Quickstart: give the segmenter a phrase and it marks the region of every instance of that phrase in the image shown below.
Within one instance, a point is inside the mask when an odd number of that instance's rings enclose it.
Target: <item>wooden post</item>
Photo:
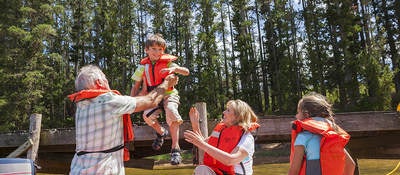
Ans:
[[[29,126],[30,139],[32,139],[33,143],[33,144],[30,150],[29,148],[27,155],[27,158],[33,160],[31,161],[36,162],[36,160],[38,152],[40,138],[41,128],[41,123],[42,115],[40,114],[32,114],[30,117],[30,128]]]
[[[204,102],[200,102],[195,104],[196,109],[199,111],[199,124],[200,130],[203,136],[206,138],[208,137],[208,127],[207,112],[206,103]],[[204,151],[202,150],[198,150],[197,155],[199,163],[199,164],[203,164],[204,155]]]

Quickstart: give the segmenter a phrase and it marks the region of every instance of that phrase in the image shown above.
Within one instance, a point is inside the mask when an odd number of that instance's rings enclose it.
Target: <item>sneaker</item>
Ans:
[[[168,135],[168,131],[164,129],[164,133],[161,135],[157,133],[156,132],[157,136],[156,138],[153,142],[152,145],[152,149],[158,151],[160,150],[164,142],[165,137]]]
[[[177,165],[181,163],[182,162],[182,158],[180,152],[180,150],[178,149],[172,149],[171,152],[171,165]]]

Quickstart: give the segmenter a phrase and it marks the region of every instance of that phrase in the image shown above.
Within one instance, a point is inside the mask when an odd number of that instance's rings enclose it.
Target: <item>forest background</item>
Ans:
[[[249,103],[260,116],[266,115],[295,114],[297,102],[304,94],[313,91],[326,95],[334,105],[335,112],[383,110],[393,110],[400,100],[400,51],[400,1],[396,0],[0,0],[0,87],[0,131],[24,130],[29,128],[29,114],[40,113],[44,116],[42,120],[42,128],[74,127],[74,105],[65,97],[74,92],[74,79],[80,67],[89,64],[98,65],[107,75],[111,88],[128,95],[132,84],[131,77],[141,58],[145,56],[143,43],[148,35],[154,33],[161,33],[168,42],[167,53],[179,56],[178,64],[188,68],[192,72],[188,77],[181,77],[178,86],[182,103],[180,109],[182,115],[186,120],[188,108],[196,102],[207,102],[209,118],[219,118],[228,99],[241,99]],[[131,118],[136,122],[141,121],[138,113]]]

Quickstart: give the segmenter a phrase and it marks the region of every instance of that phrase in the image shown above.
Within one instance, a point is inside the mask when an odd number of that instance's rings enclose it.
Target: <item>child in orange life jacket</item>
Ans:
[[[167,75],[175,73],[180,74],[185,76],[189,75],[189,70],[172,62],[178,58],[176,56],[165,54],[164,52],[166,48],[166,41],[162,38],[161,34],[154,34],[148,38],[145,44],[145,50],[147,57],[143,58],[140,63],[141,64],[136,70],[132,78],[135,82],[131,90],[131,96],[143,95],[149,92],[160,84]],[[144,121],[156,131],[157,136],[152,145],[153,150],[160,150],[168,133],[168,131],[160,125],[157,119],[163,108],[165,112],[167,124],[168,124],[172,142],[171,149],[171,164],[176,165],[181,163],[179,140],[179,126],[183,121],[178,111],[179,101],[180,97],[176,88],[171,88],[166,92],[167,94],[162,103],[158,108],[149,109],[144,111],[143,116]],[[143,82],[142,90],[139,94],[139,88]]]
[[[321,94],[312,93],[299,100],[298,104],[295,124],[292,133],[292,139],[289,175],[301,175],[305,174],[310,175],[326,175],[330,174],[337,175],[350,175],[354,174],[355,164],[353,160],[344,148],[348,141],[350,136],[334,122],[331,106]],[[336,139],[333,146],[330,146],[331,150],[320,150],[320,148],[327,149],[328,139]],[[327,136],[323,136],[323,133],[329,133],[329,138]],[[325,143],[324,147],[321,147],[322,143]],[[338,148],[338,150],[333,150],[334,148]]]
[[[203,137],[199,128],[199,114],[195,107],[191,107],[189,114],[193,131],[188,130],[184,132],[185,141],[186,140],[205,152],[203,164],[196,167],[194,171],[194,175],[230,175],[241,174],[252,175],[253,171],[252,167],[253,163],[254,145],[254,139],[251,132],[260,126],[257,123],[257,117],[249,105],[241,100],[229,100],[226,105],[226,109],[223,113],[223,118],[221,122],[217,124],[210,136],[206,139]]]

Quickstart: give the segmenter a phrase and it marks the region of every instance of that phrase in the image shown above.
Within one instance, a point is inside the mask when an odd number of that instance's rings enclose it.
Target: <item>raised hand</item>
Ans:
[[[191,107],[189,113],[189,115],[193,131],[198,132],[202,133],[200,131],[199,125],[199,121],[200,119],[198,110],[195,107]]]

